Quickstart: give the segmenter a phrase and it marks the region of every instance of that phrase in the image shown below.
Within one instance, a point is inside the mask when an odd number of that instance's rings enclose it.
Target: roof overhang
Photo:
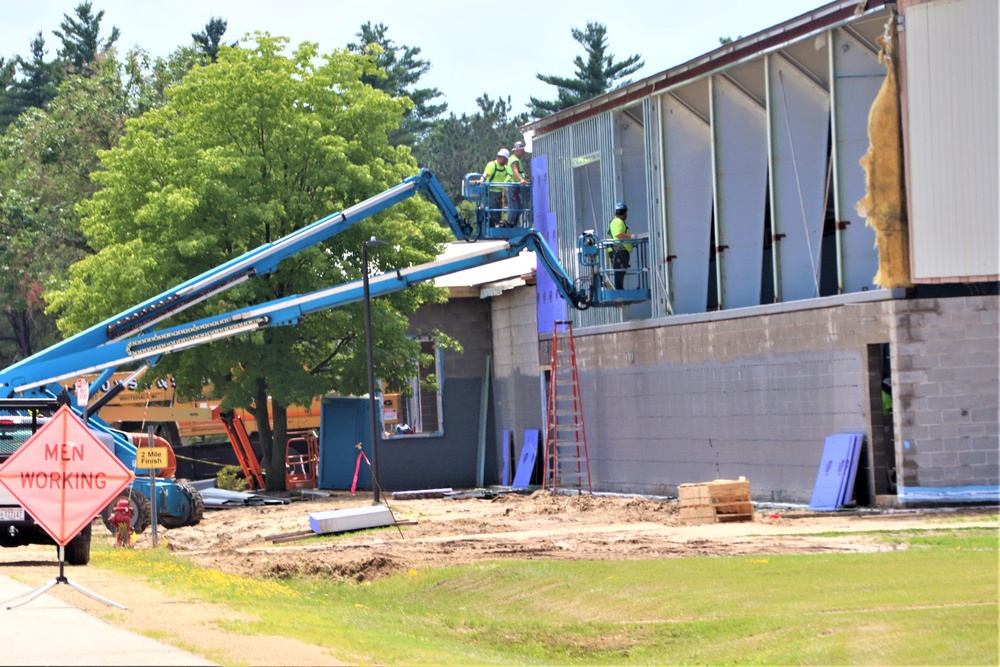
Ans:
[[[631,104],[651,96],[781,48],[790,43],[850,22],[860,17],[882,11],[886,5],[896,5],[895,0],[837,0],[777,25],[733,42],[685,63],[525,125],[521,128],[526,134],[537,137],[605,112]]]

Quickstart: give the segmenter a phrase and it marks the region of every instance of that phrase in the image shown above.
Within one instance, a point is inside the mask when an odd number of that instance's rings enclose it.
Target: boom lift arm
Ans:
[[[402,202],[422,191],[437,206],[456,238],[469,240],[473,231],[448,198],[440,183],[430,170],[422,169],[418,175],[406,179],[400,184],[343,211],[331,214],[275,242],[263,245],[116,315],[78,334],[9,367],[0,373],[0,393],[18,392],[45,384],[74,378],[86,371],[89,364],[82,367],[60,361],[78,357],[82,353],[148,330],[156,324],[208,298],[252,277],[274,273],[281,261],[347,230],[355,224]],[[50,369],[39,374],[38,368]],[[236,329],[231,335],[246,329]]]
[[[189,323],[108,343],[97,348],[71,352],[50,361],[38,361],[31,369],[34,374],[22,377],[27,382],[17,389],[24,393],[32,393],[53,381],[45,378],[68,368],[74,369],[73,376],[90,373],[138,361],[157,358],[165,354],[262,328],[297,324],[303,316],[360,301],[363,297],[363,284],[361,280],[300,295],[294,295]],[[582,309],[589,306],[587,291],[575,289],[571,280],[562,270],[542,238],[532,230],[516,241],[506,242],[499,246],[487,247],[464,256],[391,271],[372,277],[369,281],[370,296],[375,297],[399,291],[407,287],[466,269],[478,267],[517,256],[524,249],[535,251],[545,269],[550,273],[562,295],[575,306]],[[0,373],[0,381],[8,380]],[[52,389],[42,389],[47,395]]]

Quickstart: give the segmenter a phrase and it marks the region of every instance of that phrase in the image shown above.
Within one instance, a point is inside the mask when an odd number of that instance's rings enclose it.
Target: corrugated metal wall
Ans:
[[[867,149],[867,115],[886,71],[878,62],[876,41],[890,15],[882,11],[784,45],[706,76],[686,81],[646,99],[586,119],[534,138],[534,153],[548,158],[550,201],[557,218],[559,258],[569,273],[577,275],[575,242],[586,228],[602,230],[614,202],[624,198],[637,213],[629,219],[634,232],[649,232],[652,303],[620,308],[597,308],[573,315],[576,326],[591,326],[681,314],[691,314],[872,289],[877,262],[874,233],[853,209],[864,192],[865,175],[858,162]]]
[[[1000,275],[1000,239],[998,211],[998,0],[964,0],[921,4],[906,8],[904,28],[905,79],[908,128],[908,155],[912,272],[915,281],[939,282],[966,277],[993,277]]]

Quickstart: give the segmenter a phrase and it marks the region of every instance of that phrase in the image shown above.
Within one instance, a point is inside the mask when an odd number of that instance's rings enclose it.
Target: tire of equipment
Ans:
[[[189,484],[185,483],[180,485],[182,492],[187,498],[188,502],[186,506],[188,511],[182,516],[178,517],[163,515],[159,515],[159,524],[168,529],[196,525],[201,522],[204,514],[204,502],[199,492]]]
[[[92,525],[88,524],[85,528],[66,545],[64,549],[64,557],[67,564],[74,566],[80,566],[89,564],[91,549],[92,529]]]

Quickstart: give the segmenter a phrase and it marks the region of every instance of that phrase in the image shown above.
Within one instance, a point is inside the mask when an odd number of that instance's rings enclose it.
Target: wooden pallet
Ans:
[[[752,521],[754,512],[753,504],[750,500],[750,490],[749,481],[742,477],[738,480],[715,480],[711,482],[679,485],[680,519],[687,523],[712,523],[721,522]]]

